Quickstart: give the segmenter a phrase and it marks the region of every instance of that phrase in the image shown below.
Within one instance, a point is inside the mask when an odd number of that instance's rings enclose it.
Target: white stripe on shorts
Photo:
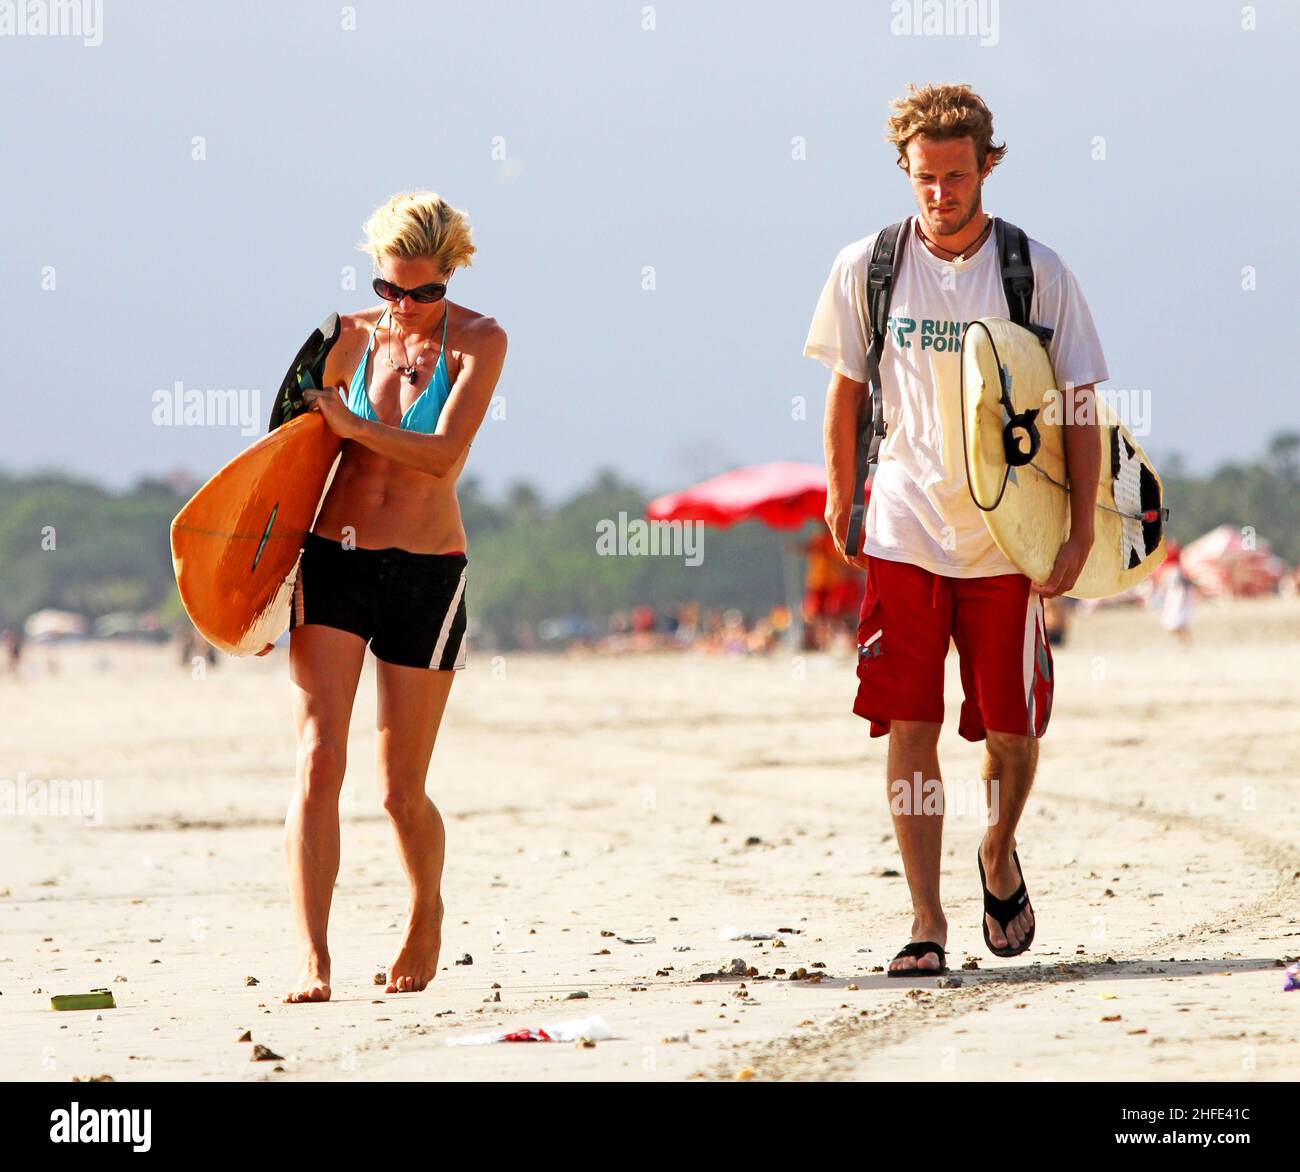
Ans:
[[[303,626],[304,612],[304,601],[302,577],[301,559],[300,557],[293,590],[293,626]]]
[[[456,589],[451,600],[442,624],[439,636],[429,663],[429,668],[435,668],[440,662],[443,656],[448,638],[465,588],[465,571],[462,570]],[[457,661],[458,665],[463,666],[465,641],[462,635],[461,647],[458,653]]]
[[[1041,608],[1041,596],[1031,589],[1029,593],[1022,650],[1023,662],[1023,685],[1026,705],[1027,721],[1027,734],[1032,736],[1035,725],[1035,697],[1034,693],[1035,673],[1035,662],[1037,642],[1039,613]]]

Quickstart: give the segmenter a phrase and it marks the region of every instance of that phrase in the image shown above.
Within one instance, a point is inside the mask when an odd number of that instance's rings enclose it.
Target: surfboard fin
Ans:
[[[301,414],[307,409],[302,393],[307,390],[323,387],[326,358],[337,341],[341,331],[340,315],[334,311],[311,334],[300,348],[279,387],[269,419],[268,433]]]
[[[1116,507],[1122,518],[1121,554],[1128,569],[1136,568],[1155,551],[1163,537],[1164,523],[1170,515],[1161,498],[1161,487],[1153,473],[1136,458],[1136,451],[1115,426],[1108,430],[1113,490]]]

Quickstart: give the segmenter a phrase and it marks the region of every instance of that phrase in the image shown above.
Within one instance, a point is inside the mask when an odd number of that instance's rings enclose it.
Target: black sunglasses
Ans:
[[[447,291],[447,285],[443,283],[430,283],[409,290],[377,276],[371,284],[376,294],[388,302],[398,302],[408,295],[413,301],[423,304],[434,303],[444,298]]]

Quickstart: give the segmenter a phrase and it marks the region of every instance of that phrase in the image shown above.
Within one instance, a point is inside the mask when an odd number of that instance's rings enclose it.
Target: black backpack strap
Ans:
[[[871,333],[871,343],[867,358],[870,393],[860,409],[855,461],[855,482],[845,547],[846,553],[853,558],[860,552],[865,510],[865,482],[872,466],[877,462],[879,450],[887,429],[883,414],[880,362],[887,334],[888,315],[898,258],[898,242],[907,220],[887,226],[877,234],[866,278],[866,304]]]
[[[323,388],[326,358],[340,336],[341,326],[339,315],[335,312],[330,314],[301,346],[281,384],[272,407],[268,428],[268,433],[307,410],[302,391]]]
[[[995,218],[995,233],[1004,287],[1011,321],[1026,328],[1030,322],[1034,281],[1027,236],[1022,229],[1000,218]]]
[[[1034,290],[1034,276],[1030,257],[1028,237],[1024,231],[1008,221],[995,217],[995,235],[1010,320],[1036,334],[1045,345],[1049,341],[1054,330],[1031,322],[1032,303]]]

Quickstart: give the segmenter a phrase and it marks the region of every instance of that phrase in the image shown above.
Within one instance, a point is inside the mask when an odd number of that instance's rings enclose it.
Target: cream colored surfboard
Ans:
[[[972,494],[999,549],[1023,574],[1040,583],[1047,579],[1070,528],[1069,494],[1064,442],[1064,419],[1070,396],[1058,392],[1047,349],[1033,333],[1002,318],[984,318],[969,323],[962,340],[961,388],[968,476]],[[1069,595],[1079,598],[1103,598],[1136,586],[1162,562],[1165,555],[1163,485],[1148,457],[1108,404],[1096,396],[1096,432],[1101,451],[1094,543],[1084,568]],[[1004,380],[1015,412],[1038,407],[1039,452],[1028,465],[1009,466],[1002,433],[1009,417],[1000,396]],[[1022,447],[1025,433],[1017,432]]]

